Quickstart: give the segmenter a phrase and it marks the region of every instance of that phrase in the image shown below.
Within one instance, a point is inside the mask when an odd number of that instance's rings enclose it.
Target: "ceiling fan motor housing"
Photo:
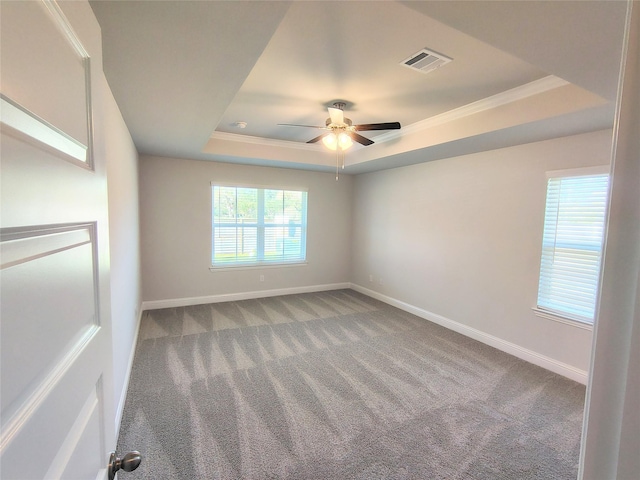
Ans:
[[[352,120],[346,117],[345,118],[344,116],[343,121],[346,126],[352,126]],[[332,122],[330,117],[326,119],[326,126],[328,127],[330,126]]]

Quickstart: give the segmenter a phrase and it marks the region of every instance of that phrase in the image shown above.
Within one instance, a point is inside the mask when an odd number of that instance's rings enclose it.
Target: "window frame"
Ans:
[[[544,225],[541,246],[537,288],[535,305],[532,309],[537,316],[588,330],[592,330],[596,319],[599,300],[599,294],[604,256],[604,250],[608,218],[609,200],[611,185],[610,167],[606,165],[601,166],[588,167],[551,171],[546,172],[547,182],[545,193]],[[549,206],[549,188],[551,179],[555,179],[602,176],[605,174],[608,178],[602,217],[602,236],[600,240],[596,291],[593,306],[594,313],[592,318],[575,314],[566,310],[540,305],[544,257],[545,253],[545,241],[547,214]],[[557,241],[557,228],[553,233],[554,241]]]
[[[241,183],[222,182],[210,181],[211,199],[210,212],[211,216],[210,247],[210,271],[284,267],[303,266],[307,264],[307,234],[308,224],[307,220],[308,208],[308,189],[298,187],[285,187],[269,185],[260,185]],[[214,263],[215,251],[215,234],[216,226],[227,228],[238,228],[239,222],[228,222],[215,224],[215,187],[229,188],[240,189],[257,189],[256,211],[256,221],[250,224],[243,224],[242,228],[251,227],[256,228],[256,257],[255,261],[237,262],[237,256],[235,262]],[[302,193],[302,206],[300,222],[293,224],[269,224],[265,218],[265,194],[266,190],[277,191],[282,191],[284,196],[287,192]],[[297,257],[289,260],[285,258],[270,260],[265,260],[265,232],[270,226],[288,228],[292,226],[300,229],[301,254]]]

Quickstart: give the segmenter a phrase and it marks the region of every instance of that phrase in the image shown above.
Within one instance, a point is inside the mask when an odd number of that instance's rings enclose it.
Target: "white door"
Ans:
[[[94,150],[92,119],[100,99],[95,88],[101,67],[87,52],[86,43],[96,52],[93,35],[71,4],[62,5],[72,14],[68,17],[54,1],[1,2],[1,171],[0,259],[1,413],[1,479],[106,479],[107,452],[115,446],[110,340],[108,227],[105,166]]]

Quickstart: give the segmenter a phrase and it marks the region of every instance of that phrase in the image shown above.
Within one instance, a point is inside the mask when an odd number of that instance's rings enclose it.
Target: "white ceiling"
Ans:
[[[140,154],[323,170],[330,170],[336,158],[319,144],[305,143],[320,133],[313,129],[277,126],[281,123],[324,125],[328,106],[336,100],[347,101],[346,113],[355,123],[402,122],[402,131],[362,133],[377,142],[370,147],[355,146],[347,152],[345,173],[359,173],[606,128],[612,124],[626,3],[615,1],[352,1],[348,2],[312,1],[277,2],[267,1],[91,1],[102,30],[105,73]],[[399,64],[424,47],[453,58],[451,63],[424,75]],[[234,125],[239,120],[248,124],[243,130]]]

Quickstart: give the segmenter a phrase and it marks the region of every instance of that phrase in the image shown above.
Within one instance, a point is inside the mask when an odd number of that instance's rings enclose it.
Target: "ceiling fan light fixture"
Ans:
[[[342,150],[345,150],[349,148],[353,145],[353,142],[351,138],[347,133],[343,132],[341,132],[338,136],[338,141],[339,145]]]
[[[353,141],[349,135],[345,132],[341,132],[337,134],[334,132],[332,132],[322,137],[322,144],[330,150],[336,150],[340,147],[340,150],[345,150],[353,145]]]
[[[326,135],[322,138],[322,140],[323,144],[328,148],[335,151],[337,148],[338,143],[336,135],[334,133],[330,133]]]
[[[353,145],[353,141],[347,133],[343,132],[337,133],[333,132],[324,136],[322,139],[323,144],[328,148],[333,151],[338,149],[345,150],[349,148]]]

